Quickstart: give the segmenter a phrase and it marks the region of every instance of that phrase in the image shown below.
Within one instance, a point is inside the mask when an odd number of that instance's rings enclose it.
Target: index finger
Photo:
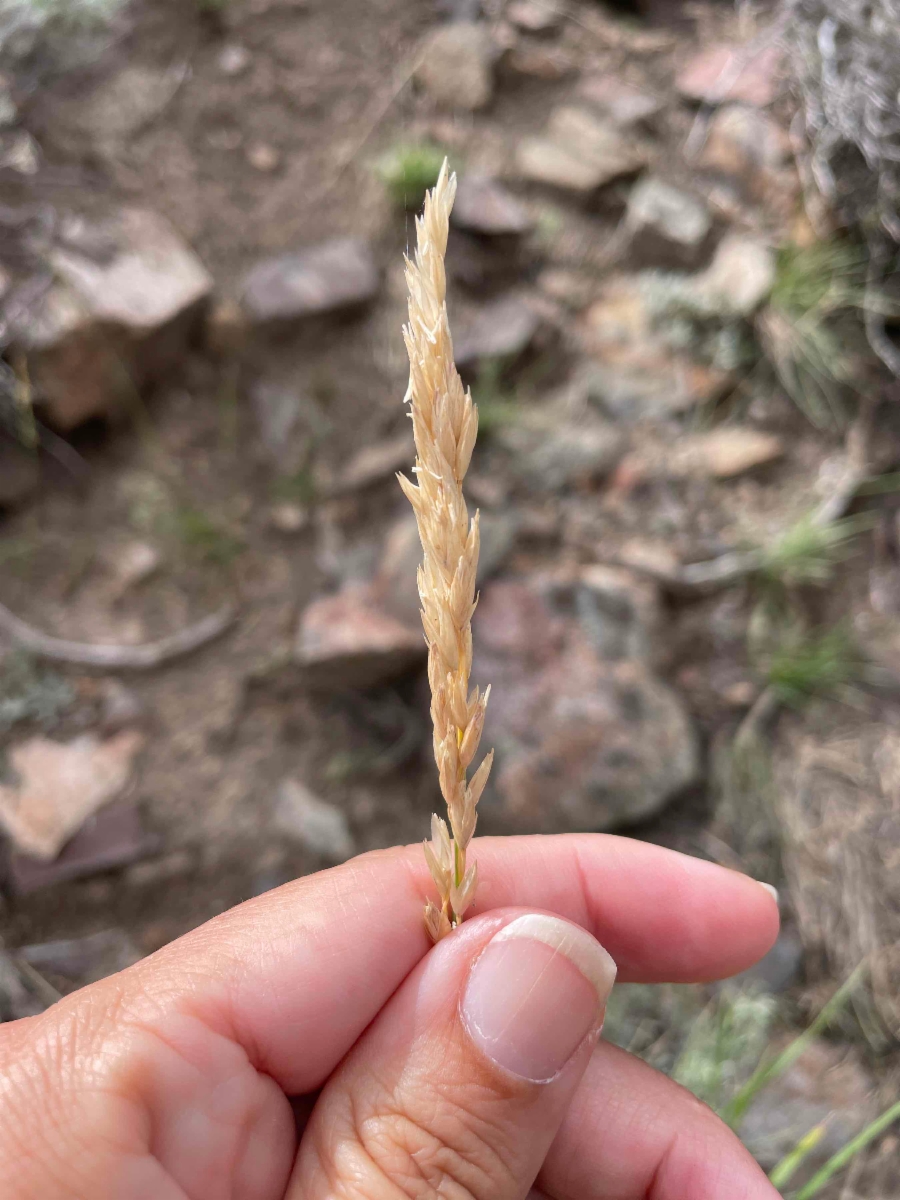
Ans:
[[[257,1068],[273,1077],[289,1095],[317,1089],[430,946],[422,922],[422,901],[432,887],[419,845],[367,854],[328,871],[296,880],[219,916],[126,972],[118,987],[136,988],[157,1007],[177,1004],[240,1042]],[[568,835],[477,839],[474,845],[481,881],[475,911],[513,906],[546,909],[586,927],[617,960],[620,980],[660,981],[708,980],[733,974],[752,964],[769,949],[779,930],[777,904],[760,884],[733,871],[654,846],[606,834]]]

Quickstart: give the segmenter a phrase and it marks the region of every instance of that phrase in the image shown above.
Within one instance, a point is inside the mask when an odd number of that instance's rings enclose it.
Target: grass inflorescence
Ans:
[[[427,195],[422,216],[416,219],[417,247],[414,261],[406,260],[410,320],[403,330],[411,368],[407,394],[416,445],[415,484],[401,475],[401,487],[413,506],[424,556],[417,578],[428,651],[428,674],[432,697],[433,743],[441,790],[448,809],[449,824],[435,814],[432,819],[432,839],[425,843],[426,860],[439,893],[440,907],[428,900],[425,912],[426,927],[435,942],[459,924],[475,893],[476,865],[467,863],[467,850],[476,825],[476,806],[487,781],[493,756],[489,753],[469,780],[466,775],[479,747],[489,693],[469,688],[472,659],[471,619],[476,605],[475,582],[479,551],[479,515],[470,520],[462,488],[476,440],[479,417],[470,392],[464,389],[455,365],[446,304],[445,256],[456,181],[445,160],[434,188]]]

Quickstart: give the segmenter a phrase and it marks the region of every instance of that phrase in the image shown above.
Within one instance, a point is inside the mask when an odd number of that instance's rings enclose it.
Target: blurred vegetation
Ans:
[[[51,668],[42,666],[23,651],[12,651],[3,658],[0,664],[0,734],[4,734],[21,722],[28,721],[35,722],[43,726],[52,725],[74,700],[74,690],[66,679]]]
[[[410,211],[420,209],[423,203],[426,191],[436,183],[445,157],[445,151],[433,143],[423,142],[419,143],[403,143],[393,146],[377,163],[377,173],[384,184],[392,201],[396,206]]]

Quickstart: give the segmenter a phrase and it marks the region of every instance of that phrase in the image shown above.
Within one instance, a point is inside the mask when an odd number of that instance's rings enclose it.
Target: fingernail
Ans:
[[[779,903],[779,894],[776,888],[771,884],[761,881],[756,881],[770,894],[777,904]]]
[[[537,913],[517,918],[493,937],[473,966],[463,999],[462,1013],[472,1039],[488,1058],[512,1073],[535,1082],[549,1081],[561,1070],[590,1031],[599,1028],[603,1011],[615,978],[616,966],[611,957],[587,931],[566,921]]]

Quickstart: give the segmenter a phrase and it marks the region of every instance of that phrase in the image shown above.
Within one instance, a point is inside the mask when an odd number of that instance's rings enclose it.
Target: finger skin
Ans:
[[[154,993],[192,993],[203,1001],[204,1017],[245,1047],[256,1067],[270,1075],[290,1095],[316,1090],[430,946],[422,923],[422,903],[432,887],[419,845],[365,855],[332,870],[298,880],[227,912],[133,968],[136,985]],[[541,908],[586,927],[616,960],[621,981],[705,981],[734,974],[755,962],[772,946],[778,931],[778,905],[756,881],[706,862],[625,838],[588,834],[475,840],[474,847],[481,883],[472,915],[505,906]]]
[[[528,940],[513,942],[530,962],[536,950],[535,975],[523,980],[505,958],[490,986],[500,987],[513,1015],[540,989],[545,1002],[528,1025],[555,1042],[571,1014],[566,1004],[566,982],[574,971],[575,989],[588,1003],[577,1019],[573,1040],[565,1043],[547,1078],[543,1068],[530,1079],[497,1064],[474,1039],[464,1011],[472,968],[496,935],[513,925],[522,912],[504,910],[466,923],[438,946],[407,978],[326,1085],[308,1124],[285,1200],[397,1200],[400,1196],[464,1198],[468,1200],[521,1200],[534,1179],[595,1046],[612,977],[611,968],[599,993],[564,954]],[[509,1024],[504,1016],[501,1029],[508,1036]]]
[[[735,1135],[708,1108],[687,1091],[621,1049],[601,1041],[594,1053],[536,1183],[549,1200],[738,1200],[779,1200],[779,1194]]]
[[[250,1170],[250,1154],[267,1145],[263,1156],[272,1180],[286,1179],[294,1144],[293,1115],[282,1093],[297,1095],[318,1089],[429,948],[422,924],[422,898],[431,891],[420,846],[363,856],[329,872],[296,881],[234,909],[118,975],[76,993],[38,1017],[0,1027],[0,1178],[15,1179],[22,1197],[179,1199],[200,1181],[202,1200],[217,1200],[209,1182],[221,1174],[227,1145],[235,1172]],[[482,840],[474,843],[483,882],[476,907],[482,911],[508,905],[547,909],[588,929],[610,950],[624,979],[706,979],[739,971],[766,952],[778,932],[777,904],[757,883],[723,869],[648,845],[599,834]],[[186,1157],[180,1139],[188,1120],[204,1120],[204,1145]],[[109,1176],[112,1158],[132,1181],[128,1188]],[[170,1069],[161,1068],[160,1043],[173,1050]],[[41,1178],[36,1190],[28,1190],[27,1170]]]

